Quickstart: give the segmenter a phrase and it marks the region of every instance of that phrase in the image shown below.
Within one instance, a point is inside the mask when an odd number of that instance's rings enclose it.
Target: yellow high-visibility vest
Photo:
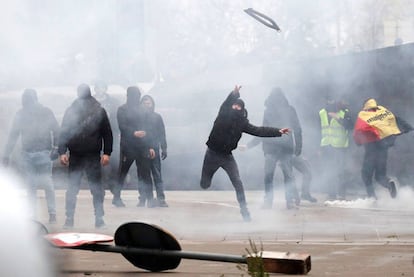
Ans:
[[[325,109],[321,109],[319,113],[321,122],[321,146],[331,146],[337,148],[344,148],[348,147],[349,143],[349,139],[348,132],[335,118],[331,118],[330,123],[329,120],[328,113]],[[345,110],[341,110],[336,113],[339,117],[339,118],[343,119],[345,115]]]

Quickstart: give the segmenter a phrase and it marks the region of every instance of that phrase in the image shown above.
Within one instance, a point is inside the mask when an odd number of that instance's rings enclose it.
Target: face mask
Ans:
[[[232,109],[230,115],[231,113],[231,117],[234,119],[240,118],[243,117],[244,113],[244,110],[240,110]]]

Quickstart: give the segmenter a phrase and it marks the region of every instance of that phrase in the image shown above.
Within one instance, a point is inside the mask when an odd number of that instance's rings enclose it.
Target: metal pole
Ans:
[[[91,245],[84,245],[73,247],[73,249],[86,250],[92,251],[107,252],[126,254],[148,255],[159,256],[163,256],[178,257],[188,259],[203,260],[224,262],[235,263],[240,263],[247,264],[247,259],[245,256],[241,256],[224,254],[211,253],[207,253],[188,251],[168,250],[156,249],[140,248],[124,246],[103,245],[97,244],[93,244]]]

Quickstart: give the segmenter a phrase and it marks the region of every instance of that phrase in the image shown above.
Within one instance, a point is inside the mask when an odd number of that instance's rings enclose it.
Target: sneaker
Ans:
[[[397,192],[396,186],[394,182],[395,181],[390,181],[388,185],[388,189],[390,193],[390,195],[392,198],[396,198]]]
[[[125,205],[121,198],[115,198],[112,200],[112,204],[117,207],[125,207]]]
[[[247,208],[241,208],[240,212],[244,221],[246,222],[250,222],[251,221],[251,217],[249,212]]]
[[[74,219],[72,218],[67,217],[63,226],[63,229],[72,229],[74,226]]]
[[[102,229],[106,228],[106,225],[102,217],[96,217],[95,222],[95,228],[98,229]]]
[[[316,203],[317,201],[317,199],[313,197],[308,193],[304,194],[302,194],[301,197],[303,200],[306,200],[312,203]]]
[[[161,207],[168,207],[168,205],[165,200],[158,200],[158,206]]]
[[[57,223],[56,214],[50,214],[49,217],[49,222],[50,224],[54,224]]]
[[[210,184],[206,182],[200,182],[200,187],[205,190],[209,188],[210,186]]]

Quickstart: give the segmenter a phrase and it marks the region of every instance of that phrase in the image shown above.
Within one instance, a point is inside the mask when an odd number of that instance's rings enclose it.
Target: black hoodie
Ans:
[[[60,155],[64,154],[68,148],[72,155],[81,155],[100,154],[102,150],[104,154],[110,155],[112,151],[112,146],[113,140],[111,126],[106,112],[95,98],[91,96],[89,88],[81,91],[79,85],[78,92],[78,97],[65,112],[62,122],[58,151]]]
[[[27,88],[22,95],[22,108],[16,113],[5,149],[4,154],[7,158],[10,155],[17,141],[19,136],[21,136],[22,148],[23,151],[31,152],[35,152],[47,150],[50,150],[52,146],[52,137],[55,144],[57,141],[57,136],[59,128],[58,123],[52,111],[48,108],[41,105],[37,100],[36,91]]]
[[[163,120],[160,114],[154,111],[155,109],[155,103],[152,97],[148,95],[144,95],[141,100],[142,109],[144,110],[144,120],[146,123],[148,136],[147,140],[150,145],[156,152],[158,155],[160,147],[163,153],[167,152],[167,147],[165,127]],[[152,107],[149,109],[142,104],[146,100],[152,101]]]
[[[218,153],[229,154],[236,148],[243,132],[256,136],[265,137],[280,137],[281,135],[278,128],[264,127],[258,127],[251,124],[247,118],[247,112],[244,108],[240,111],[232,109],[232,105],[237,102],[240,96],[239,92],[231,92],[221,106],[217,117],[215,121],[207,142],[206,143],[209,148],[210,149]]]
[[[133,157],[137,155],[147,155],[149,148],[148,137],[138,138],[134,136],[134,132],[137,131],[142,130],[147,132],[146,128],[144,124],[144,114],[142,109],[140,105],[140,101],[141,93],[137,87],[129,87],[127,90],[127,99],[126,103],[122,105],[118,108],[117,115],[117,119],[120,132],[121,136],[120,143],[121,152],[128,155]]]
[[[276,140],[265,138],[262,139],[262,143],[264,153],[273,154],[283,153],[300,155],[302,148],[302,132],[300,123],[296,111],[289,103],[286,97],[280,88],[274,88],[265,101],[265,109],[263,119],[263,125],[275,127],[278,126],[288,126],[293,130],[290,134],[282,137],[281,139]],[[255,139],[247,144],[248,148],[250,148],[261,142]]]

